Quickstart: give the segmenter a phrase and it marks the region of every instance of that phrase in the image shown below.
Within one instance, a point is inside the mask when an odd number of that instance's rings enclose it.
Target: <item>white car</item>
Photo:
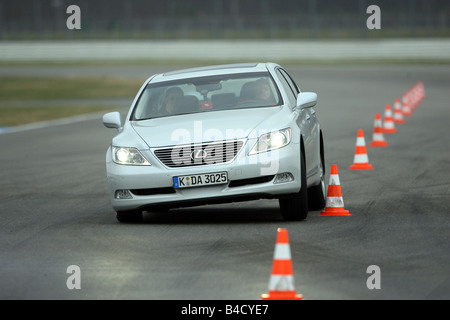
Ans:
[[[119,129],[106,154],[106,171],[111,203],[119,222],[142,221],[143,211],[166,211],[172,208],[262,199],[279,199],[280,211],[284,220],[302,220],[306,218],[309,210],[321,210],[326,203],[325,184],[324,141],[315,110],[317,95],[312,92],[302,92],[283,67],[274,63],[245,63],[202,67],[182,70],[153,75],[145,81],[135,98],[124,122],[117,111],[103,115],[103,123],[106,127]]]

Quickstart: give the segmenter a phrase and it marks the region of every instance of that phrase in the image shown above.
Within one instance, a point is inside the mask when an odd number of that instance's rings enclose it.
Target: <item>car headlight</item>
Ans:
[[[291,137],[291,131],[290,127],[285,129],[271,132],[260,136],[257,142],[250,152],[250,155],[258,153],[265,152],[281,148],[285,146],[290,143]]]
[[[112,158],[114,162],[118,164],[129,165],[150,165],[150,164],[139,151],[138,149],[130,147],[112,147]]]

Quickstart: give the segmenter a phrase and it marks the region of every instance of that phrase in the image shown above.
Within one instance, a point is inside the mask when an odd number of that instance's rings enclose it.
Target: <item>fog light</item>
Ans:
[[[119,190],[116,190],[115,194],[115,198],[118,199],[132,199],[132,196],[129,190],[123,189]]]
[[[276,177],[274,181],[274,184],[280,183],[291,182],[289,181],[294,181],[294,178],[292,174],[287,172],[283,173],[281,173],[276,175]]]

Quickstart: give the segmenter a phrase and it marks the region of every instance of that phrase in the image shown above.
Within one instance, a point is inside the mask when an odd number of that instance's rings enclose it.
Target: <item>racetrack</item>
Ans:
[[[318,92],[317,114],[324,133],[327,180],[331,164],[337,164],[345,207],[353,215],[346,217],[322,217],[318,211],[310,212],[307,220],[300,222],[283,222],[276,201],[268,200],[174,210],[167,213],[147,213],[143,224],[120,224],[116,220],[106,192],[105,152],[115,131],[102,126],[101,118],[37,129],[0,134],[1,195],[0,212],[0,299],[168,299],[259,300],[262,293],[267,293],[278,227],[288,228],[296,290],[308,300],[344,299],[450,299],[450,201],[449,96],[450,69],[448,65],[391,65],[327,66],[285,66],[303,90]],[[386,134],[387,148],[367,148],[369,160],[375,170],[361,171],[347,170],[353,161],[357,131],[363,128],[367,145],[371,142],[375,112],[383,113],[385,107],[420,79],[425,85],[426,97],[405,124],[397,126],[398,134]],[[81,72],[146,78],[152,74],[174,67],[101,67],[89,68],[62,67],[40,68],[42,73],[58,73],[77,74]],[[69,290],[66,285],[69,275],[66,269],[73,264],[81,268],[81,289]],[[381,289],[368,289],[366,282],[370,275],[366,269],[371,265],[378,265],[381,271]],[[2,67],[0,74],[22,72],[20,68]],[[32,70],[39,75],[39,67]]]

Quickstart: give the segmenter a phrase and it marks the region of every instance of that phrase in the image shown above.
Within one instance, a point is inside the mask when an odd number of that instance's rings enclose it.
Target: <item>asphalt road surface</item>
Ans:
[[[450,198],[449,99],[450,67],[444,65],[346,66],[286,66],[304,91],[317,91],[319,99],[317,114],[322,125],[325,141],[327,180],[331,164],[337,164],[345,207],[352,215],[345,217],[323,217],[316,211],[310,212],[307,220],[300,222],[285,222],[281,219],[277,200],[267,200],[173,210],[168,213],[146,213],[142,224],[121,224],[117,222],[106,192],[105,152],[115,131],[102,126],[101,118],[45,128],[0,134],[0,299],[100,299],[257,300],[267,291],[272,266],[277,227],[288,229],[296,289],[306,300],[377,299],[450,299]],[[348,169],[353,162],[357,131],[363,128],[367,146],[371,141],[375,112],[384,113],[384,107],[419,80],[425,84],[426,98],[404,125],[397,125],[398,134],[385,134],[388,148],[367,148],[369,161],[375,170],[353,171]],[[139,77],[143,80],[152,74],[172,67],[105,67],[90,68],[70,67],[51,67],[31,70],[37,74],[86,74]],[[367,270],[372,264],[379,267],[379,289],[368,289],[367,282],[373,274]],[[23,69],[2,67],[0,74],[26,74]],[[74,276],[79,276],[80,289],[68,289]],[[74,265],[80,268],[74,273],[69,267]]]

